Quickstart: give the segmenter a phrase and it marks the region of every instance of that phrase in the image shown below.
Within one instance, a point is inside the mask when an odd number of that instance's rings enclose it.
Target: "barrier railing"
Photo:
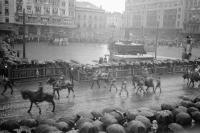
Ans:
[[[66,72],[68,76],[69,74],[68,69],[63,67],[41,67],[37,68],[30,68],[16,69],[10,70],[9,75],[10,78],[14,80],[30,79],[48,77],[54,76],[58,76],[63,74],[63,72]],[[176,65],[172,66],[156,66],[153,68],[147,68],[149,74],[155,73],[156,74],[165,74],[178,73],[182,73],[187,71],[187,69],[193,67],[190,65]],[[140,67],[134,68],[128,67],[130,68],[122,69],[111,69],[113,68],[107,69],[113,77],[114,77],[118,79],[127,77],[131,77],[132,73],[135,75],[140,75],[144,74],[144,70],[141,68]],[[87,74],[82,71],[78,69],[76,71],[76,69],[72,71],[72,73],[73,79],[79,82],[80,81],[89,81],[90,79],[90,78]]]

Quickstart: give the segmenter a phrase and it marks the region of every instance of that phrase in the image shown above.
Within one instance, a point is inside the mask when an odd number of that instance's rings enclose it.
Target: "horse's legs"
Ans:
[[[116,85],[114,84],[115,89],[116,87],[116,93],[118,89]]]
[[[91,89],[93,89],[93,86],[95,81],[93,80],[92,82]]]
[[[67,99],[69,97],[70,93],[70,88],[66,88],[68,89],[68,94]]]
[[[7,90],[7,85],[4,85],[4,89],[2,93],[1,94],[1,95],[5,95],[4,94]]]
[[[71,90],[73,93],[73,97],[75,97],[74,88],[72,86]]]
[[[9,88],[10,86],[11,92],[11,96],[13,93],[13,88],[11,84],[8,84]]]
[[[27,111],[29,114],[32,108],[33,102],[31,102],[29,110]]]
[[[39,114],[41,114],[41,109],[39,105],[35,102],[35,104],[38,108],[39,110]]]
[[[100,84],[98,79],[97,81],[96,81],[99,88],[100,88]]]
[[[57,91],[58,99],[60,99],[60,96],[58,88],[56,91]]]
[[[52,112],[56,111],[55,110],[55,101],[54,103],[53,98],[50,102],[52,103],[53,107]]]
[[[111,84],[110,87],[109,91],[111,92],[111,91],[113,84]]]

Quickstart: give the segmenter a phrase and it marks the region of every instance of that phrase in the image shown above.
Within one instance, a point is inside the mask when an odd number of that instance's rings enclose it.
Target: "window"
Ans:
[[[40,6],[36,6],[35,9],[36,14],[37,13],[41,13],[41,7]]]
[[[58,8],[53,8],[52,14],[55,14],[53,15],[58,14]]]
[[[27,10],[30,11],[31,11],[31,6],[27,6]]]
[[[9,23],[9,18],[5,18],[5,22],[8,23]]]
[[[63,0],[62,5],[64,8],[66,4]]]
[[[179,15],[178,13],[178,19],[182,18],[181,17],[180,13]]]
[[[86,19],[86,15],[84,15],[84,21]]]
[[[5,11],[5,15],[8,16],[9,15],[9,11],[6,7]]]
[[[81,18],[79,14],[78,17],[79,20]]]
[[[65,15],[65,10],[63,9],[61,9],[61,14],[64,15]]]
[[[48,7],[44,7],[44,14],[50,14],[50,8]]]
[[[5,0],[5,4],[9,4],[8,0]]]

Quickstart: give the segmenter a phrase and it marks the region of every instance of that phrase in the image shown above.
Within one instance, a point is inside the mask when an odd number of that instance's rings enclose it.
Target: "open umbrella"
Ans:
[[[89,122],[85,122],[80,129],[79,133],[98,133],[98,128],[91,123]]]
[[[188,113],[180,112],[182,113],[178,113],[176,116],[176,123],[177,123],[183,126],[187,126],[191,125],[192,119]]]
[[[106,130],[107,133],[126,133],[124,127],[118,124],[113,124],[109,126],[108,126]]]
[[[176,108],[172,105],[168,104],[161,104],[161,109],[163,110],[167,110],[171,111],[175,109]]]
[[[79,129],[82,127],[85,122],[92,122],[92,120],[88,118],[81,117],[76,123],[76,128]]]
[[[101,121],[97,120],[96,120],[92,122],[94,126],[96,126],[97,127],[99,131],[103,131],[103,123]]]
[[[41,125],[39,125],[35,130],[36,133],[63,133],[60,131],[55,127],[49,125],[43,124]]]
[[[101,113],[97,111],[92,111],[91,114],[92,114],[94,119],[97,119],[102,117],[103,116],[102,113]]]
[[[173,122],[173,115],[171,111],[167,110],[162,110],[164,111],[158,111],[156,114],[156,119],[158,123],[159,124],[163,125],[167,125]]]
[[[20,127],[20,126],[17,120],[6,120],[8,121],[3,121],[5,122],[1,123],[0,128],[0,130],[6,130],[10,132],[16,129],[19,129]]]
[[[70,130],[71,129],[69,125],[65,122],[59,122],[55,124],[55,127],[61,131],[66,132]]]
[[[198,111],[194,111],[196,112],[192,112],[192,117],[195,121],[195,122],[199,124],[200,122],[200,112]]]
[[[147,130],[145,125],[140,121],[132,120],[134,121],[129,122],[126,129],[127,133],[146,133],[146,129]]]
[[[176,123],[171,123],[168,127],[170,130],[171,131],[174,133],[183,133],[184,131],[184,129],[180,124]]]
[[[144,116],[139,115],[135,117],[137,118],[134,120],[140,121],[145,125],[147,129],[150,129],[151,127],[151,121],[147,118]]]
[[[117,119],[113,116],[109,114],[106,113],[102,118],[101,120],[103,123],[103,125],[105,128],[109,126],[109,125],[116,124],[118,123]]]

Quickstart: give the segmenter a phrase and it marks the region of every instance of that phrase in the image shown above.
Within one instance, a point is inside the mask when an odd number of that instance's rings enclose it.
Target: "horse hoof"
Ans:
[[[27,111],[27,113],[30,113],[30,111]]]

